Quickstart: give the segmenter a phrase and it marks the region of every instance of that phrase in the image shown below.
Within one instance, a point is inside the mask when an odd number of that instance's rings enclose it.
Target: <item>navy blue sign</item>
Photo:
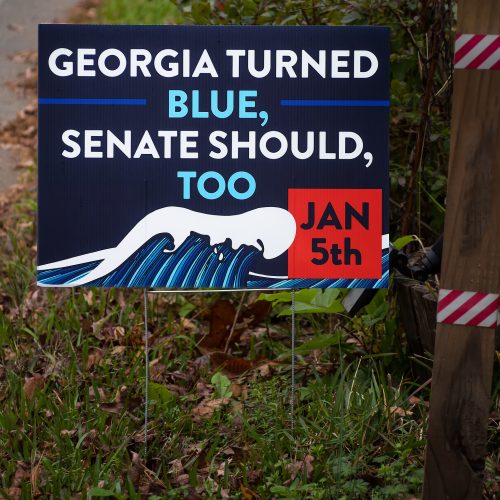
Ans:
[[[183,288],[387,287],[389,60],[389,32],[382,27],[241,27],[40,25],[39,30],[39,209],[38,284],[45,286],[77,286]]]

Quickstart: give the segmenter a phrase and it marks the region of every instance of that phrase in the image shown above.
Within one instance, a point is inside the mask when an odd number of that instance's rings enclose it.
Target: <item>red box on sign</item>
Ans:
[[[288,251],[288,278],[315,278],[380,279],[382,274],[382,189],[288,189],[288,210],[294,216],[297,226],[296,238]]]

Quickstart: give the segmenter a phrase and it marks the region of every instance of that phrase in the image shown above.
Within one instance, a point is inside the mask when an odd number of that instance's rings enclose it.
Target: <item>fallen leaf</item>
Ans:
[[[147,467],[143,462],[139,454],[133,451],[132,452],[132,458],[128,473],[130,479],[134,485],[139,491],[141,496],[159,495],[163,496],[166,489],[165,484],[158,478],[154,472],[147,468]]]
[[[89,400],[92,402],[97,400],[97,397],[95,393],[94,386],[90,386],[89,389]],[[105,400],[107,397],[106,393],[104,388],[100,387],[99,386],[98,391],[99,401]]]
[[[222,352],[214,352],[210,354],[211,365],[213,369],[222,368],[223,372],[229,375],[240,375],[248,371],[253,368],[254,364],[252,361],[237,357],[232,356]]]
[[[17,487],[11,487],[7,490],[8,498],[10,500],[20,500],[22,491],[21,488]]]
[[[402,416],[402,417],[412,415],[413,413],[412,411],[403,409],[403,408],[397,406],[393,406],[390,408],[391,414]]]
[[[87,370],[91,370],[94,366],[98,366],[103,358],[103,351],[100,349],[96,348],[88,355],[87,360]]]
[[[113,356],[117,356],[122,354],[126,351],[127,347],[123,345],[117,345],[112,349],[111,354]]]
[[[240,490],[245,500],[260,500],[261,497],[255,492],[246,486],[242,484],[240,484]]]
[[[242,393],[242,389],[241,385],[233,383],[229,388],[234,398],[238,398],[240,397]]]
[[[226,468],[231,459],[228,460],[223,462],[217,467],[216,473],[217,477],[224,477],[226,470]]]
[[[197,331],[199,327],[192,321],[187,318],[181,318],[180,323],[182,328],[186,330],[195,331]]]
[[[67,429],[62,429],[60,432],[60,436],[63,438],[70,438],[76,435],[77,431],[76,429],[69,430]]]
[[[113,414],[120,415],[122,412],[124,407],[123,403],[100,403],[99,406],[102,411]]]
[[[297,460],[293,461],[287,465],[287,469],[290,474],[290,480],[284,483],[286,485],[290,484],[298,475],[304,472],[308,481],[311,479],[313,471],[313,465],[314,457],[308,453],[303,460]]]
[[[421,399],[415,396],[410,396],[408,400],[410,404],[417,405],[420,403]]]
[[[210,326],[209,333],[199,343],[200,348],[209,349],[224,349],[228,337],[235,321],[236,309],[230,301],[223,299],[219,299],[212,305],[210,316]],[[238,342],[243,332],[249,327],[254,327],[266,317],[271,309],[272,305],[264,301],[259,301],[251,304],[241,311],[238,318],[232,334],[230,345]]]
[[[24,481],[31,480],[31,473],[29,469],[29,465],[25,462],[21,461],[16,461],[16,469],[12,483],[11,487],[7,491],[9,499],[13,500],[17,500],[21,498],[22,491],[21,486]]]
[[[263,378],[267,378],[271,377],[272,374],[271,369],[269,363],[266,363],[261,365],[257,368],[259,375]]]
[[[131,465],[130,465],[128,474],[130,479],[134,486],[139,487],[141,478],[144,474],[145,467],[141,459],[139,454],[133,451],[131,452],[132,456]]]
[[[41,463],[39,463],[33,467],[30,474],[30,480],[32,491],[33,492],[31,492],[33,496],[38,496],[40,493],[38,489],[38,486],[40,481],[40,477],[43,469]]]
[[[189,482],[189,474],[184,473],[184,474],[179,475],[174,481],[173,479],[173,484],[177,486],[184,486],[188,484]]]
[[[195,387],[197,392],[200,396],[205,398],[209,396],[213,393],[213,386],[201,380],[197,382]]]
[[[180,459],[176,459],[168,463],[172,464],[171,465],[169,472],[172,476],[175,481],[183,472],[184,474],[184,465],[183,467],[182,462]]]
[[[269,314],[272,308],[272,303],[265,301],[256,301],[249,306],[244,312],[243,317],[250,320],[249,326],[255,326],[264,320]]]
[[[212,416],[216,409],[218,409],[228,404],[230,400],[227,398],[220,398],[218,399],[205,399],[197,406],[193,410],[193,416],[198,419],[208,419]]]
[[[92,290],[84,290],[83,294],[85,302],[86,302],[89,307],[93,306],[94,302],[94,295]]]
[[[45,384],[45,377],[40,374],[35,374],[31,377],[25,378],[25,382],[23,388],[26,398],[31,401],[34,396],[36,391],[43,388]]]
[[[209,348],[217,348],[222,346],[225,341],[233,323],[236,312],[235,308],[232,303],[224,299],[219,299],[212,305],[210,316],[210,325],[209,332],[199,343],[200,347]]]

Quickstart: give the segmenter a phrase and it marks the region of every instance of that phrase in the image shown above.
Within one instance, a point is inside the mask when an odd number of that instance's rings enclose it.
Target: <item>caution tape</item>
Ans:
[[[493,328],[499,324],[500,295],[488,293],[462,291],[441,289],[439,292],[437,322],[447,324],[475,326]]]
[[[457,34],[455,42],[455,56],[454,61],[455,69],[465,69],[500,70],[500,35],[468,34]]]

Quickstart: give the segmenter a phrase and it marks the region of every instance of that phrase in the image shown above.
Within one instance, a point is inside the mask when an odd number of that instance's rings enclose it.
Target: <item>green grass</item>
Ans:
[[[113,24],[179,24],[183,22],[183,17],[180,11],[173,1],[169,0],[105,0],[99,9],[99,17],[102,22]]]

